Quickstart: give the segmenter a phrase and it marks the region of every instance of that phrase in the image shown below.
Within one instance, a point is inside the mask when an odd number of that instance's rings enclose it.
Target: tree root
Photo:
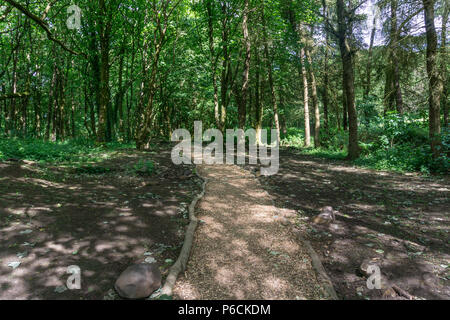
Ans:
[[[198,219],[195,215],[195,207],[198,201],[204,196],[206,185],[208,179],[203,177],[199,175],[196,168],[196,173],[199,178],[203,180],[202,191],[194,198],[189,207],[189,218],[190,222],[186,231],[185,238],[180,254],[177,260],[174,265],[170,268],[169,273],[161,290],[161,295],[172,296],[172,291],[177,279],[180,272],[184,272],[188,261],[194,237],[195,231],[197,227],[198,223]]]

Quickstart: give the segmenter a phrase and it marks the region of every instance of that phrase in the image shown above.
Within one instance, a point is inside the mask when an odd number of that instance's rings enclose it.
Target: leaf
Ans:
[[[59,286],[54,289],[54,292],[57,293],[62,293],[66,291],[67,290],[66,286],[62,285],[63,286]]]
[[[11,269],[15,269],[20,266],[21,262],[17,261],[12,261],[14,262],[10,262],[7,266],[13,268]]]
[[[149,257],[144,260],[145,263],[151,263],[149,264],[154,263],[156,262],[156,259],[152,257]]]
[[[20,234],[28,234],[32,233],[32,230],[28,229],[28,230],[21,231]]]
[[[17,257],[22,259],[23,258],[27,257],[28,255],[28,251],[23,251],[25,252],[17,253]]]

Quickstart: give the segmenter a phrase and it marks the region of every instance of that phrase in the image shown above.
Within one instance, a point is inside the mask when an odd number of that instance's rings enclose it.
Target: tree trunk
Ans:
[[[436,62],[437,54],[437,36],[434,23],[434,0],[423,0],[423,3],[425,11],[425,22],[427,45],[426,57],[427,65],[427,71],[429,83],[429,132],[433,157],[434,158],[439,157],[441,151],[440,144],[441,146],[440,135],[440,100],[443,89],[442,83],[439,72],[440,72],[439,68]]]
[[[349,121],[349,135],[348,154],[347,158],[352,160],[359,157],[358,134],[357,114],[356,111],[354,87],[354,75],[351,50],[349,40],[346,35],[353,30],[347,30],[348,26],[346,22],[347,20],[344,0],[336,0],[337,13],[338,19],[338,24],[339,46],[341,55],[343,70],[343,82]]]
[[[372,63],[373,47],[376,31],[376,24],[377,18],[375,12],[373,18],[372,22],[373,24],[370,39],[370,41],[368,53],[368,57],[366,67],[366,81],[364,91],[364,99],[367,99],[370,93],[371,87],[371,79]]]
[[[396,0],[391,0],[390,17],[390,39],[388,47],[388,64],[386,70],[385,100],[385,110],[394,110],[393,106],[395,101],[395,109],[399,114],[403,113],[403,103],[400,82],[400,75],[398,53],[398,39],[399,35],[397,13],[398,4]]]
[[[101,15],[99,22],[100,26],[100,85],[99,108],[97,138],[97,142],[102,143],[107,142],[110,138],[109,134],[107,130],[108,112],[110,99],[109,90],[109,71],[110,67],[109,60],[110,38],[111,24],[111,13],[107,9],[105,0],[99,0],[99,8]]]
[[[317,95],[317,92],[316,81],[312,65],[312,59],[310,53],[308,49],[305,49],[305,53],[308,63],[308,68],[311,87],[311,92],[312,100],[314,111],[314,147],[319,149],[320,145],[320,113]]]
[[[248,18],[249,4],[249,0],[245,0],[244,6],[243,15],[242,27],[245,50],[244,69],[242,77],[242,82],[241,97],[240,102],[238,106],[239,122],[239,128],[245,129],[246,117],[247,100],[249,80],[249,74],[251,54],[251,46],[248,29]]]
[[[219,105],[218,88],[216,75],[217,65],[217,60],[214,48],[214,33],[212,15],[212,0],[206,1],[206,6],[208,17],[208,42],[210,54],[211,72],[214,94],[214,115],[217,128],[221,128]]]
[[[328,90],[329,82],[328,67],[329,45],[329,37],[328,30],[329,29],[325,28],[325,48],[324,65],[324,69],[323,92],[322,97],[324,116],[324,128],[327,133],[328,133],[329,128],[328,121],[328,107],[329,99]],[[328,9],[324,0],[323,3],[323,10],[325,17],[325,19],[328,19]]]
[[[279,146],[280,140],[280,126],[279,119],[277,102],[274,84],[273,77],[272,63],[269,54],[268,41],[268,37],[266,27],[266,22],[265,18],[264,5],[262,9],[263,42],[264,42],[264,52],[266,63],[268,74],[269,83],[271,95],[271,101],[273,109],[275,127],[277,135],[277,143]]]
[[[304,131],[305,129],[304,138],[304,147],[310,147],[311,143],[310,142],[310,126],[309,103],[309,97],[308,82],[305,64],[305,60],[304,57],[305,53],[305,49],[301,47],[299,59],[301,66],[301,74],[303,81],[303,90],[304,112]]]
[[[256,67],[255,76],[255,119],[256,119],[255,123],[255,127],[257,144],[261,144],[262,120],[263,122],[263,107],[261,103],[260,94],[261,90],[260,89],[260,61],[257,47],[255,47],[255,69]]]
[[[449,2],[444,0],[444,11],[442,20],[441,39],[441,66],[442,72],[441,72],[443,79],[443,90],[441,102],[441,106],[443,110],[444,118],[444,128],[448,128],[449,125],[448,120],[448,75],[447,71],[448,49],[446,45],[446,30],[447,30],[446,26],[448,21],[449,7]]]

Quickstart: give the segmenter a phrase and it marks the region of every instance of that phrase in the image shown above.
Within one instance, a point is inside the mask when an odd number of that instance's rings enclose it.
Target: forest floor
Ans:
[[[184,240],[184,228],[187,224],[187,207],[193,197],[200,192],[202,181],[192,172],[193,166],[175,166],[170,159],[170,149],[166,148],[142,153],[133,150],[123,150],[106,160],[99,163],[74,167],[69,165],[45,165],[28,161],[0,162],[0,299],[117,299],[113,287],[116,279],[130,264],[142,262],[146,259],[154,259],[160,266],[163,277],[177,258]],[[66,271],[72,264],[81,268],[81,290],[67,290],[64,286],[70,275]],[[152,161],[156,170],[152,173],[140,172],[138,163]]]
[[[448,177],[424,177],[414,173],[403,174],[365,169],[353,166],[343,161],[335,161],[301,154],[301,150],[283,148],[280,152],[280,169],[278,174],[269,177],[259,176],[260,182],[274,199],[278,208],[297,213],[296,226],[310,242],[319,255],[339,297],[343,299],[382,299],[382,290],[368,290],[366,283],[366,278],[359,272],[360,266],[365,259],[370,259],[377,264],[390,281],[417,298],[430,299],[450,299],[450,181]],[[310,223],[310,219],[320,213],[320,209],[326,206],[330,206],[339,211],[335,223],[325,226],[318,226]],[[246,165],[247,169],[254,171],[254,167]],[[392,299],[405,299],[398,296]]]
[[[282,149],[280,153],[280,172],[275,176],[255,178],[253,166],[198,167],[210,179],[205,196],[198,204],[197,215],[202,221],[199,225],[187,271],[176,284],[175,298],[216,298],[295,299],[326,298],[311,268],[309,257],[290,227],[297,228],[317,251],[340,299],[380,299],[383,291],[367,289],[366,279],[358,270],[365,259],[373,259],[392,282],[416,297],[427,299],[450,299],[450,182],[448,177],[441,178],[370,170],[352,166],[346,162],[323,159],[301,154],[300,150]],[[112,286],[120,273],[131,264],[154,258],[159,263],[164,277],[180,252],[187,220],[187,206],[201,188],[202,181],[193,174],[193,166],[175,166],[170,159],[170,147],[165,145],[146,153],[130,149],[118,151],[110,158],[91,165],[44,164],[28,161],[0,161],[0,299],[117,299]],[[324,206],[331,206],[339,212],[335,223],[320,227],[309,222]],[[69,276],[66,272],[69,265],[79,265],[82,272],[82,290],[65,290],[64,286]],[[138,170],[141,161],[153,161],[155,171],[150,173]]]
[[[253,175],[234,165],[202,165],[197,167],[200,175],[207,179],[205,194],[198,204],[195,216],[201,221],[194,238],[193,247],[186,271],[177,282],[174,291],[174,297],[178,299],[225,300],[240,300],[287,299],[291,300],[318,299],[328,299],[326,291],[317,278],[307,251],[281,218],[280,211],[273,204],[270,197]]]

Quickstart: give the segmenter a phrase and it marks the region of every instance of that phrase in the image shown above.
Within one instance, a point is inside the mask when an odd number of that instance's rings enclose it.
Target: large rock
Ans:
[[[145,298],[149,296],[161,286],[161,274],[156,264],[136,264],[129,267],[124,271],[122,273],[116,281],[115,286],[116,291],[122,298],[135,299]]]

